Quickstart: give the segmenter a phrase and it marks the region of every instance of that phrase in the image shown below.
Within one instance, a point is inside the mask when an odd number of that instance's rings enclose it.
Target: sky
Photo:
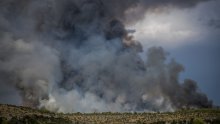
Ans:
[[[173,8],[164,8],[164,10],[157,12],[150,12],[146,13],[145,18],[136,24],[128,26],[128,28],[135,29],[137,30],[134,34],[135,38],[140,41],[143,45],[145,49],[152,46],[163,46],[168,53],[169,53],[169,57],[174,58],[185,67],[185,71],[181,75],[180,79],[190,78],[198,82],[199,87],[203,92],[207,93],[208,97],[213,100],[214,104],[220,105],[220,97],[219,93],[220,81],[220,33],[220,1],[218,0],[209,0],[211,1],[199,3],[196,7],[183,9]]]

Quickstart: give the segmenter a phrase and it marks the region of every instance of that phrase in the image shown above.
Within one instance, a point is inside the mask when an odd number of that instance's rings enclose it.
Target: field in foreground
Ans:
[[[68,114],[57,113],[49,112],[45,110],[41,110],[33,109],[26,107],[17,106],[9,105],[1,105],[0,103],[0,124],[187,124],[220,124],[220,109],[210,109],[188,110],[183,110],[175,112],[159,113],[112,113],[108,112],[106,113],[96,113],[84,114],[80,113]]]

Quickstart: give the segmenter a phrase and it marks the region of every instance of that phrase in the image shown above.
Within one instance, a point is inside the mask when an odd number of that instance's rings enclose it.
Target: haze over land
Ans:
[[[168,49],[178,55],[174,48],[181,48],[180,45],[194,41],[199,44],[202,44],[204,39],[211,37],[210,45],[213,45],[217,52],[211,54],[219,61],[218,53],[219,37],[219,22],[220,18],[215,14],[219,11],[213,6],[213,15],[209,14],[206,20],[201,19],[201,23],[211,28],[200,27],[194,28],[191,24],[198,22],[184,17],[187,15],[185,11],[189,11],[199,7],[204,8],[214,5],[219,5],[219,1],[199,0],[165,0],[87,0],[19,0],[0,0],[0,7],[0,102],[27,106],[37,108],[45,108],[51,111],[66,112],[101,112],[112,111],[116,112],[133,111],[172,111],[178,109],[187,107],[200,108],[207,108],[213,106],[212,102],[202,90],[198,86],[195,80],[187,78],[185,79],[180,78],[180,73],[184,70],[184,66],[174,59],[170,59],[165,49]],[[215,64],[216,66],[211,74],[215,75],[214,84],[218,76],[219,64]],[[184,18],[171,20],[182,12]],[[206,36],[202,35],[204,29],[210,30],[211,34],[205,32]],[[217,101],[220,96],[216,95],[212,100]],[[211,90],[217,94],[217,91],[212,87]],[[201,61],[195,60],[196,63],[205,63]],[[213,62],[211,58],[207,63]],[[199,16],[200,12],[194,14]],[[186,55],[194,54],[191,52]],[[214,85],[210,82],[210,86]]]

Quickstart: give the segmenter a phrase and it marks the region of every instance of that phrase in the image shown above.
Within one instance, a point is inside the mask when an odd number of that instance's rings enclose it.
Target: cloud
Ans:
[[[125,26],[130,29],[136,29],[136,33],[133,33],[135,38],[140,41],[145,47],[156,46],[160,45],[170,49],[176,48],[190,44],[201,42],[206,42],[205,40],[209,39],[213,39],[219,35],[218,22],[219,18],[218,9],[219,1],[211,1],[205,2],[200,4],[193,8],[182,9],[174,8],[167,8],[163,11],[159,11],[149,12],[146,13],[143,20],[139,21],[135,24]]]

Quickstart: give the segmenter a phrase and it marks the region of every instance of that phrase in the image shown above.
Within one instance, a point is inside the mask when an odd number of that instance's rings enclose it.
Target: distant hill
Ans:
[[[183,110],[175,112],[158,113],[113,113],[109,112],[101,113],[89,113],[85,114],[81,113],[66,114],[60,113],[54,113],[43,109],[39,110],[26,107],[10,105],[6,105],[0,104],[0,124],[187,124],[220,124],[220,109],[207,109],[187,110]]]

